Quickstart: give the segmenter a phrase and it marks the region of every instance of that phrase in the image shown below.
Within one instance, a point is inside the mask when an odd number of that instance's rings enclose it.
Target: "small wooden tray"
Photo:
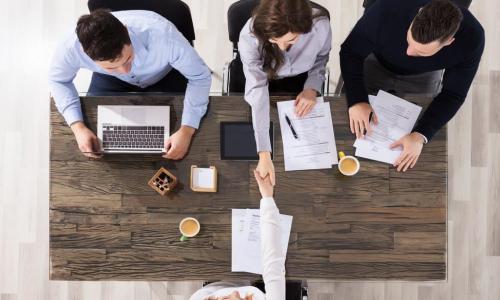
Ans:
[[[167,170],[165,168],[161,167],[151,179],[149,180],[148,185],[156,191],[161,195],[163,196],[174,189],[178,182],[178,179],[171,173]]]
[[[190,184],[190,189],[196,192],[217,192],[217,171],[216,167],[212,166],[208,168],[199,168],[195,165],[192,165],[191,167]],[[196,169],[208,169],[212,170],[212,175],[211,179],[212,185],[213,186],[209,187],[196,186],[194,182],[193,183],[194,176],[194,172],[196,172]]]

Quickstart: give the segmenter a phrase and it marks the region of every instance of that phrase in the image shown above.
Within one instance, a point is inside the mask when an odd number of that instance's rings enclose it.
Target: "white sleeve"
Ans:
[[[280,215],[277,207],[273,198],[262,198],[260,204],[261,240],[261,250],[263,266],[263,276],[266,292],[266,299],[275,300],[285,300],[285,255],[282,250],[281,244],[281,238]]]

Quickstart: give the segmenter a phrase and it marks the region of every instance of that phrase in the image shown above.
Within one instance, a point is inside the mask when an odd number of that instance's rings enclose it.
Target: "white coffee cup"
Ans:
[[[341,173],[346,176],[353,176],[357,174],[359,172],[360,168],[360,163],[358,159],[356,157],[352,156],[346,156],[344,152],[339,152],[339,156],[340,160],[338,164],[338,168]]]
[[[179,227],[179,229],[182,235],[181,240],[182,241],[184,241],[188,239],[186,238],[191,238],[195,236],[199,233],[201,227],[199,222],[197,219],[190,217],[186,218],[185,218],[180,222]],[[190,226],[193,228],[186,228],[184,227],[189,227]]]

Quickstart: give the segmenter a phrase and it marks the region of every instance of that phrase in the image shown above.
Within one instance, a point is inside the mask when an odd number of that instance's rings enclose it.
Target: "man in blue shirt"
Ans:
[[[58,48],[51,65],[49,75],[49,81],[56,106],[74,133],[80,150],[88,157],[98,158],[100,150],[99,143],[94,133],[85,126],[78,94],[72,81],[81,67],[95,72],[89,91],[96,92],[160,91],[169,92],[157,84],[177,69],[188,81],[185,96],[181,128],[165,142],[166,158],[173,159],[182,159],[188,150],[192,137],[207,109],[211,80],[210,70],[189,43],[170,21],[151,11],[121,11],[112,13],[102,10],[96,10],[90,14],[82,16],[79,20],[75,31]],[[101,79],[96,81],[96,75]]]

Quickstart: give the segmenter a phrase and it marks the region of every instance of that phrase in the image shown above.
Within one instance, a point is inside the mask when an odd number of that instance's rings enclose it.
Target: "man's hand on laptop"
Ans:
[[[179,160],[183,158],[186,154],[189,148],[192,137],[195,131],[195,129],[191,127],[182,125],[180,129],[171,136],[165,143],[165,147],[166,153],[162,156],[165,158],[175,160]]]
[[[79,121],[71,124],[71,128],[76,138],[78,145],[80,151],[87,157],[97,159],[102,157],[102,152],[100,148],[100,144],[97,137],[91,130],[87,128],[83,122]]]

